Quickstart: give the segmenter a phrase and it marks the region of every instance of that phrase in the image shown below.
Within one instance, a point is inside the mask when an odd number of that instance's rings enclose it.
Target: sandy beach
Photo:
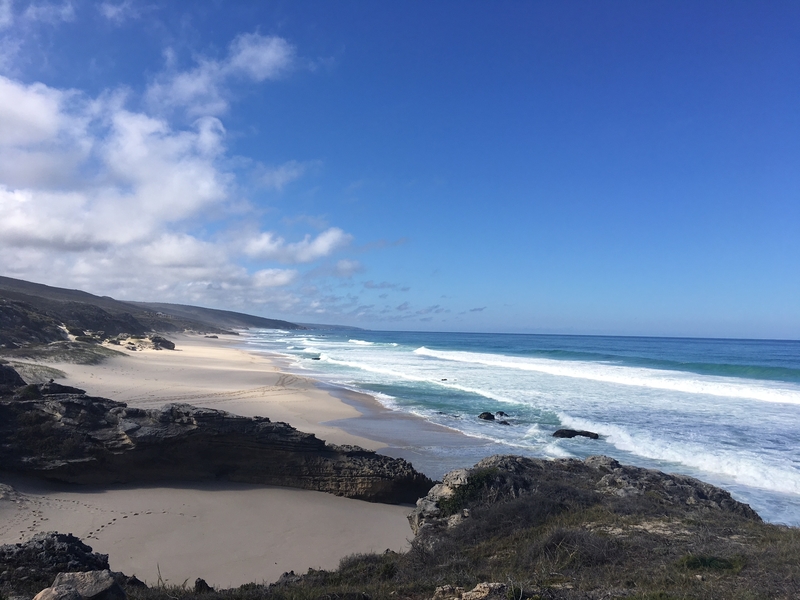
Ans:
[[[405,549],[411,534],[406,518],[410,507],[373,504],[312,491],[231,484],[204,484],[172,486],[125,486],[97,489],[4,478],[17,491],[0,498],[0,543],[16,543],[38,532],[53,531],[75,534],[99,552],[108,554],[112,568],[154,584],[160,578],[176,585],[202,576],[213,586],[231,586],[251,582],[273,581],[286,571],[304,572],[309,568],[334,568],[342,557],[353,553]],[[68,375],[59,382],[84,389],[90,394],[126,402],[132,406],[151,408],[171,402],[185,402],[248,416],[265,416],[339,444],[355,444],[375,450],[386,444],[345,431],[329,422],[347,422],[361,413],[352,405],[316,385],[313,380],[281,372],[279,360],[235,348],[237,336],[221,336],[215,340],[194,335],[172,335],[177,350],[141,350],[110,359],[98,365],[55,364]]]

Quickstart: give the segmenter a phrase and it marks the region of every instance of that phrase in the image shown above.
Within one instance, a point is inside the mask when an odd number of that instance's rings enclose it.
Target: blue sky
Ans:
[[[0,274],[130,299],[184,302],[289,319],[387,329],[800,338],[800,5],[792,2],[335,2],[0,2]]]

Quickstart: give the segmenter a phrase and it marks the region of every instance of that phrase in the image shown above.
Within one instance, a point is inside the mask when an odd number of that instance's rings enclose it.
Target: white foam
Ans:
[[[742,449],[732,451],[674,440],[661,439],[644,432],[632,432],[619,425],[593,422],[587,419],[573,417],[565,413],[558,413],[559,418],[566,427],[595,431],[606,437],[606,441],[620,450],[651,459],[676,463],[706,472],[724,475],[742,485],[791,494],[800,494],[800,471],[768,463],[764,458]]]
[[[580,361],[566,361],[517,357],[457,351],[433,351],[424,346],[416,349],[413,353],[443,360],[525,371],[532,371],[560,377],[566,377],[615,384],[696,394],[704,394],[729,398],[749,399],[777,403],[800,404],[800,388],[787,384],[745,379],[737,380],[722,377],[702,376],[690,373]]]
[[[351,339],[350,338],[349,343],[359,345],[369,346],[374,345],[374,342],[367,341],[355,339]]]

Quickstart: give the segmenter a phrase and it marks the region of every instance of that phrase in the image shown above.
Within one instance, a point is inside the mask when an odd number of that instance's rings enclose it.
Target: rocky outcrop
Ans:
[[[599,439],[599,434],[592,432],[583,430],[563,429],[559,429],[552,434],[553,437],[560,438],[573,438],[578,436],[593,439]]]
[[[13,585],[21,581],[36,582],[44,582],[43,585],[50,585],[58,573],[109,569],[108,556],[104,554],[93,553],[92,548],[73,535],[53,532],[49,532],[36,535],[23,544],[10,544],[0,546],[0,583]]]
[[[734,500],[727,491],[688,476],[667,474],[659,471],[624,465],[607,456],[593,456],[582,461],[578,459],[546,460],[507,455],[496,455],[483,460],[470,469],[458,469],[445,474],[442,482],[434,486],[426,496],[418,500],[416,507],[407,518],[415,535],[426,530],[454,527],[471,516],[474,505],[487,505],[517,498],[523,495],[546,495],[556,488],[559,493],[586,498],[589,504],[609,504],[629,498],[645,499],[664,507],[673,507],[684,512],[720,511],[731,513],[756,521],[762,520],[749,505]]]
[[[158,410],[143,410],[107,399],[87,396],[82,390],[50,383],[21,388],[13,397],[0,401],[0,464],[4,470],[30,474],[58,481],[87,484],[102,484],[167,480],[222,480],[302,488],[376,502],[412,503],[427,492],[433,483],[404,460],[391,458],[354,446],[334,446],[285,424],[264,418],[247,418],[220,411],[183,404],[170,404]]]
[[[0,392],[8,392],[25,385],[26,383],[14,368],[0,363]]]
[[[481,413],[478,416],[479,419],[490,421],[494,421],[495,419],[495,415],[490,412],[486,411]]]

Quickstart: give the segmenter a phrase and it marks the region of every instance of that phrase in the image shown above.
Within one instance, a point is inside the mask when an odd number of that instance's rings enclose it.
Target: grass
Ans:
[[[2,355],[6,360],[23,359],[55,363],[69,363],[89,365],[99,364],[108,358],[116,356],[125,356],[124,353],[102,346],[94,342],[90,343],[77,341],[60,341],[48,344],[25,347],[13,350],[3,350]]]
[[[13,361],[8,361],[8,364],[15,369],[28,384],[34,384],[45,383],[52,379],[66,378],[66,373],[58,369],[48,366],[36,363],[32,363]]]

